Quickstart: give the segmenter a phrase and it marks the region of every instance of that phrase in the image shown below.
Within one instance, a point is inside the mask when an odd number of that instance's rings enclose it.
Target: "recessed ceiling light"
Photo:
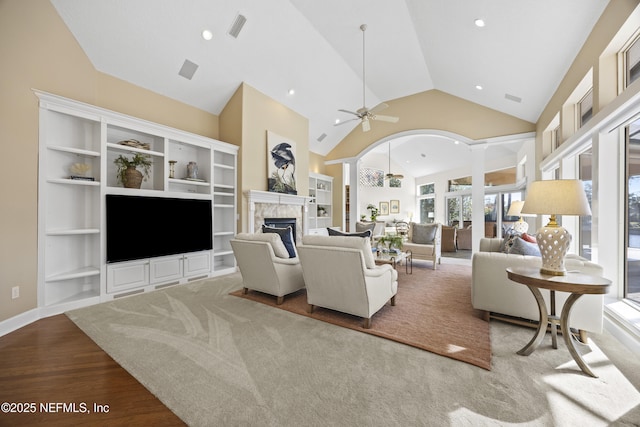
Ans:
[[[476,19],[474,22],[477,27],[484,27],[485,25],[485,21],[482,19]]]
[[[459,141],[455,140],[454,143],[456,145],[460,144],[459,143]]]
[[[290,95],[294,95],[295,94],[295,90],[292,88],[288,90],[288,94]]]
[[[478,90],[483,90],[483,87],[481,85],[477,85],[474,87]]]
[[[206,29],[204,30],[203,30],[201,34],[203,39],[208,41],[212,39],[213,35],[211,31]]]
[[[342,121],[338,118],[339,119],[335,119],[335,124],[337,124],[341,122]]]

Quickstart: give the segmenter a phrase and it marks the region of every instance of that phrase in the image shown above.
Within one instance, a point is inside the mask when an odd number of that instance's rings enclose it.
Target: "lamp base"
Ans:
[[[542,274],[562,276],[567,274],[564,265],[564,259],[568,251],[572,238],[569,232],[561,226],[552,226],[546,225],[537,231],[536,238],[541,253],[542,261],[542,266],[540,270]]]
[[[521,218],[511,226],[516,231],[520,233],[525,233],[528,231],[529,225],[528,223],[524,221]]]

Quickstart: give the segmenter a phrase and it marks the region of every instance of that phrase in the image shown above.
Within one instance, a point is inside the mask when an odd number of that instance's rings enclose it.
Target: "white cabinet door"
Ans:
[[[206,274],[210,273],[211,269],[211,251],[203,251],[205,252],[191,253],[186,255],[184,261],[184,277],[190,277],[196,275],[202,274]]]
[[[145,286],[149,284],[149,260],[142,260],[138,261],[125,262],[107,266],[107,292],[110,293],[120,292],[121,291]]]
[[[180,280],[183,276],[183,255],[178,255],[174,256],[171,256],[152,258],[150,262],[150,281],[152,284],[164,282],[168,282],[174,280]]]

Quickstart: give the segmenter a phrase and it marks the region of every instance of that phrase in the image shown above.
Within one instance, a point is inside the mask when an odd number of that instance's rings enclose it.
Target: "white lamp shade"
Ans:
[[[536,181],[531,184],[528,189],[526,198],[521,213],[526,214],[572,215],[589,216],[591,212],[586,195],[581,181],[577,180],[547,180],[545,181]]]
[[[524,205],[524,201],[513,201],[510,206],[508,211],[507,216],[520,216],[522,209]]]

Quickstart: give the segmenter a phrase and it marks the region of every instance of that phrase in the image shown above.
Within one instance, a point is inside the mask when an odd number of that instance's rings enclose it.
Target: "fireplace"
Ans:
[[[291,195],[282,193],[268,192],[256,190],[250,190],[244,193],[247,201],[247,222],[246,229],[251,233],[258,232],[263,224],[268,224],[268,221],[276,220],[276,223],[272,222],[272,226],[283,226],[292,225],[294,237],[297,243],[308,231],[307,225],[308,221],[307,213],[310,198],[305,196]],[[289,221],[284,225],[277,223],[283,220]]]
[[[267,226],[277,228],[285,228],[291,226],[293,234],[293,239],[296,243],[296,235],[297,237],[296,228],[297,223],[296,218],[264,218],[264,224]]]

